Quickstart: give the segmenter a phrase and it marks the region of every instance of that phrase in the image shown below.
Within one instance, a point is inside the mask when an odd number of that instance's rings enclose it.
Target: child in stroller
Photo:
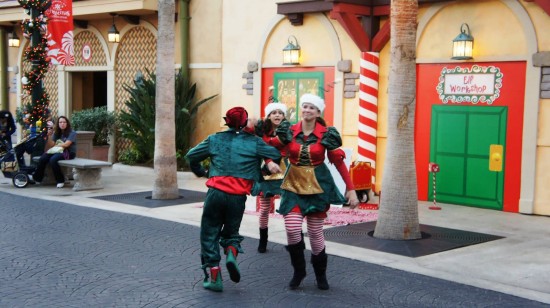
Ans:
[[[11,143],[4,140],[0,140],[0,168],[3,174],[7,178],[11,178],[14,186],[20,188],[24,188],[30,183],[34,183],[29,176],[35,172],[36,166],[32,161],[32,157],[41,155],[44,151],[47,138],[50,134],[50,130],[39,133],[41,134],[32,134],[24,138],[16,145],[12,148]],[[27,166],[24,159],[24,153],[26,152],[31,155],[31,162],[30,166]],[[53,127],[53,122],[48,121],[48,127]]]
[[[16,159],[16,152],[22,147],[26,146],[26,143],[35,143],[41,137],[37,136],[33,136],[35,137],[28,138],[19,143],[12,148],[8,148],[11,146],[3,139],[0,143],[0,164],[1,170],[3,174],[6,178],[12,178],[13,185],[19,188],[23,188],[33,181],[31,181],[28,175],[33,173],[36,167],[32,165],[30,166],[20,166]]]

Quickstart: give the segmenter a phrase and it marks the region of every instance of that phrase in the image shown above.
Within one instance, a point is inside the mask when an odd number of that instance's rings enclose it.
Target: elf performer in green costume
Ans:
[[[259,203],[259,229],[260,237],[257,250],[261,253],[267,252],[269,213],[274,202],[275,196],[280,195],[280,188],[284,174],[280,173],[278,174],[272,174],[264,175],[264,181],[255,183],[252,195],[257,196]],[[264,112],[267,117],[263,120],[259,120],[255,125],[255,133],[260,137],[268,144],[275,147],[280,151],[282,156],[285,157],[284,146],[275,134],[276,129],[282,122],[287,121],[285,117],[286,116],[287,108],[285,104],[273,101],[266,105]],[[283,158],[280,165],[281,169],[285,172],[287,163]]]
[[[281,203],[278,212],[284,216],[288,244],[286,248],[290,255],[294,273],[289,285],[290,289],[297,289],[306,275],[306,263],[304,255],[305,245],[302,232],[302,222],[307,216],[307,229],[311,247],[311,261],[315,274],[318,288],[322,290],[329,290],[329,285],[326,277],[327,259],[323,229],[323,223],[331,204],[340,204],[349,203],[352,210],[359,204],[359,202],[347,168],[344,162],[345,154],[340,148],[342,142],[339,132],[333,127],[327,127],[321,115],[325,107],[324,99],[312,94],[305,94],[300,98],[301,114],[301,121],[289,127],[287,123],[282,123],[277,130],[278,137],[286,146],[286,153],[290,162],[282,184]],[[325,154],[338,171],[346,185],[345,197],[340,193],[328,168],[324,163]]]
[[[203,141],[188,152],[186,156],[192,171],[199,177],[208,176],[206,184],[209,188],[205,199],[200,232],[202,268],[205,274],[203,285],[205,289],[219,292],[223,291],[223,284],[219,264],[221,259],[219,245],[223,248],[226,255],[226,265],[231,281],[240,282],[240,272],[236,260],[238,253],[243,253],[240,243],[244,240],[239,231],[245,208],[246,195],[250,194],[255,181],[261,180],[261,165],[262,159],[268,161],[267,166],[270,172],[274,173],[281,172],[278,164],[281,157],[280,152],[275,148],[266,144],[262,139],[249,132],[243,130],[248,121],[248,113],[243,107],[235,107],[226,112],[225,120],[228,130],[210,135]],[[208,172],[203,168],[200,162],[210,157],[210,166]],[[209,277],[207,269],[211,269]]]

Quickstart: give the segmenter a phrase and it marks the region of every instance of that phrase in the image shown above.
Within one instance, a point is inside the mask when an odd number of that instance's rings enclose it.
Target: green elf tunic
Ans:
[[[255,182],[251,195],[256,196],[260,195],[264,197],[272,197],[276,195],[281,195],[281,190],[282,178],[278,175],[268,176],[264,176],[263,180]],[[276,148],[280,151],[283,158],[286,156],[285,151],[285,146],[276,135],[274,131],[269,132],[265,132],[263,128],[264,126],[264,121],[260,119],[255,127],[255,134],[263,139],[264,142]],[[288,161],[285,160],[284,164],[287,165]],[[284,122],[288,123],[286,120],[283,120],[283,124]],[[283,160],[281,160],[281,165],[283,164]]]
[[[240,244],[244,238],[239,233],[240,226],[245,209],[246,195],[250,193],[252,182],[248,188],[243,183],[259,181],[261,177],[260,167],[262,160],[270,159],[278,162],[281,156],[277,149],[268,145],[255,135],[231,128],[225,131],[213,134],[189,151],[186,156],[194,173],[200,176],[208,175],[209,179],[206,184],[209,188],[205,201],[201,223],[201,257],[204,268],[218,266],[221,258],[218,245],[222,246],[225,250],[230,246],[234,247],[239,253],[243,252]],[[208,173],[198,164],[207,158],[211,160]]]

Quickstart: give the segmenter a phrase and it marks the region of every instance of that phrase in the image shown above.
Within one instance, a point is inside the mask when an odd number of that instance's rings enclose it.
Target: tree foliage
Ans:
[[[144,77],[134,81],[133,86],[124,86],[125,90],[131,95],[126,103],[127,109],[120,112],[118,118],[118,126],[122,137],[130,140],[133,144],[136,150],[142,154],[141,162],[149,162],[154,158],[155,142],[155,108],[156,78],[155,74],[147,71]],[[181,70],[177,70],[175,78],[175,121],[174,128],[176,131],[176,144],[178,163],[178,169],[187,167],[184,157],[190,147],[191,139],[195,125],[195,120],[198,113],[199,107],[216,97],[215,95],[199,100],[196,99],[197,87],[196,83],[192,83],[182,75]]]

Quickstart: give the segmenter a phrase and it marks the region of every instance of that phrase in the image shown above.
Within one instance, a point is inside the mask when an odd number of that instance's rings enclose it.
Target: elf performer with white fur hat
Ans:
[[[256,182],[253,190],[252,195],[256,195],[259,200],[260,205],[259,210],[260,214],[259,219],[259,231],[260,235],[259,244],[257,250],[261,253],[265,253],[267,249],[269,213],[276,195],[280,195],[280,187],[282,183],[283,173],[264,175],[264,181]],[[272,98],[264,109],[266,118],[257,122],[255,126],[255,133],[260,137],[268,144],[278,149],[281,153],[282,157],[285,157],[284,148],[283,144],[274,133],[281,123],[286,121],[286,116],[287,108],[285,104],[277,102]],[[286,165],[284,159],[279,164],[284,173]]]
[[[192,172],[199,177],[208,177],[206,184],[209,188],[205,199],[201,223],[200,239],[201,245],[201,261],[205,276],[202,285],[206,289],[218,292],[223,291],[221,272],[219,265],[221,258],[219,246],[223,248],[226,255],[226,266],[231,280],[238,283],[241,277],[236,258],[239,253],[243,253],[241,243],[244,238],[240,235],[239,231],[245,208],[246,196],[251,193],[254,182],[261,179],[260,167],[262,160],[272,159],[267,168],[274,173],[280,172],[278,165],[281,156],[277,149],[266,144],[258,137],[242,129],[249,124],[247,111],[241,107],[235,107],[228,110],[224,119],[229,129],[211,135],[188,152],[185,157],[189,162]],[[209,171],[205,170],[200,163],[210,157]]]
[[[325,108],[325,101],[317,95],[307,94],[300,97],[301,121],[291,126],[285,123],[281,124],[276,131],[278,137],[286,146],[286,153],[290,163],[287,170],[282,184],[281,203],[278,212],[283,215],[284,219],[288,245],[286,248],[290,255],[294,273],[289,285],[290,289],[297,289],[306,275],[306,263],[304,255],[305,245],[302,232],[302,222],[307,216],[307,229],[311,247],[311,261],[315,274],[318,288],[322,290],[329,290],[329,285],[326,277],[327,259],[323,229],[323,223],[331,204],[340,204],[349,203],[352,210],[359,204],[359,202],[347,168],[344,162],[345,154],[341,147],[342,143],[341,136],[334,127],[327,127],[321,115]],[[324,163],[325,154],[340,174],[346,185],[345,197],[341,195],[328,168]]]

